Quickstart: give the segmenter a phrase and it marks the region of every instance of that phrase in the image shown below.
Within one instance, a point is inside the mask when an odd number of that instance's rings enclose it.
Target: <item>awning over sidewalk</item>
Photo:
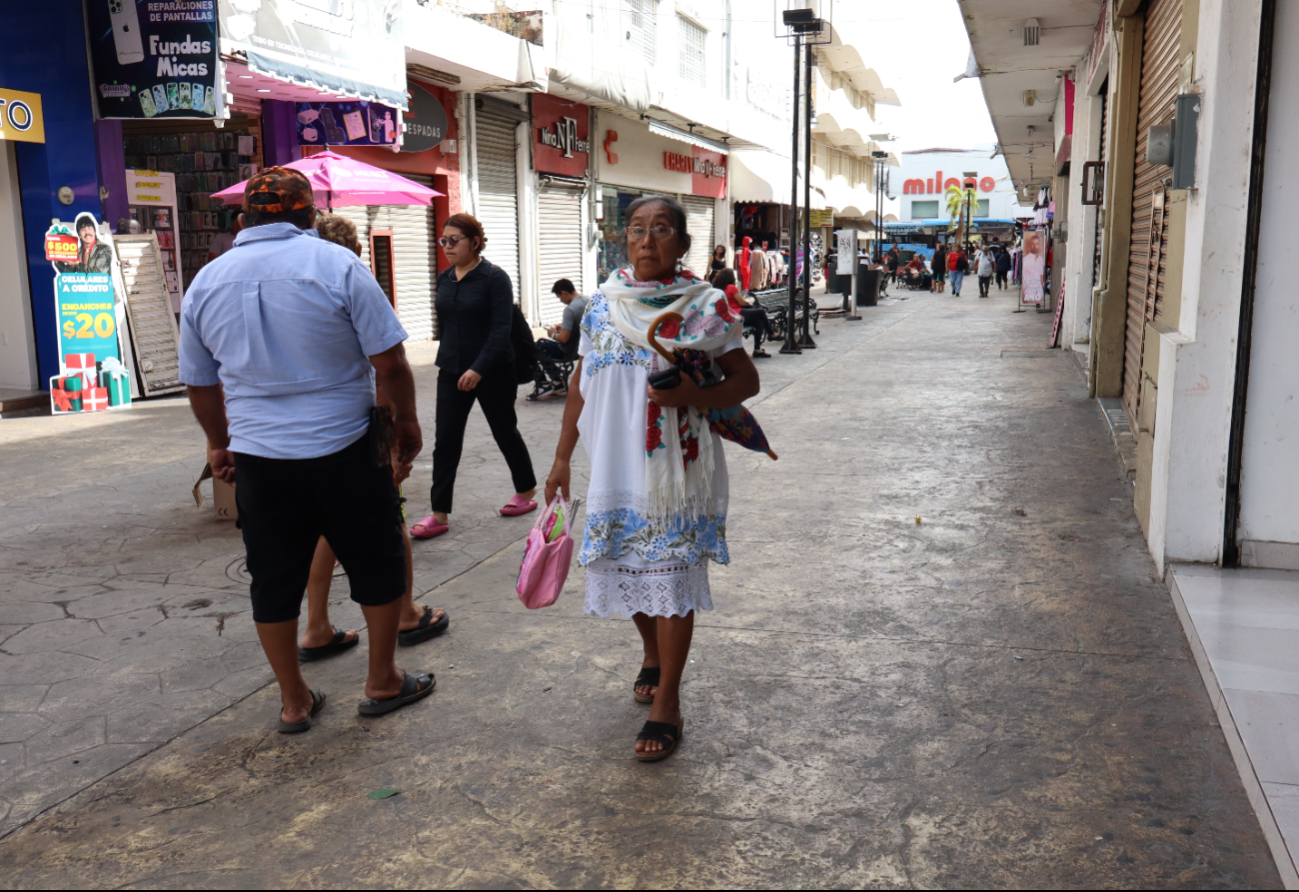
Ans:
[[[729,171],[731,199],[736,202],[755,202],[788,205],[792,189],[790,160],[768,152],[733,151],[730,156],[730,167]],[[815,186],[811,191],[811,208],[821,210],[828,208],[825,197]]]

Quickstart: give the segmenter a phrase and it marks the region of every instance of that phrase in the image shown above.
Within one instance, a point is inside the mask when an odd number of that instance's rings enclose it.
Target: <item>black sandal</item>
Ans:
[[[425,697],[433,691],[437,682],[432,673],[423,672],[417,673],[405,672],[401,690],[395,697],[378,700],[368,697],[361,701],[357,711],[362,715],[373,716],[387,714]]]
[[[398,644],[404,646],[411,646],[416,645],[439,635],[448,629],[449,622],[449,614],[444,611],[442,617],[436,622],[431,622],[436,610],[432,607],[426,606],[417,628],[398,632]]]
[[[299,647],[299,663],[303,664],[320,660],[343,652],[359,644],[359,634],[350,640],[347,639],[347,632],[334,627],[334,639],[324,646],[309,648]]]
[[[643,704],[652,704],[654,700],[653,695],[647,696],[636,693],[635,689],[642,686],[657,687],[660,681],[661,673],[660,667],[642,667],[633,686],[633,695],[636,702]]]
[[[281,716],[278,724],[277,731],[282,734],[293,734],[305,732],[312,727],[312,718],[322,709],[326,699],[325,694],[314,691],[309,691],[312,698],[312,708],[306,718],[298,722],[293,723],[285,722]]]
[[[674,753],[681,739],[684,727],[684,719],[680,726],[664,722],[646,721],[636,740],[657,742],[663,745],[664,749],[656,753],[636,753],[637,760],[644,762],[652,762],[665,759]]]

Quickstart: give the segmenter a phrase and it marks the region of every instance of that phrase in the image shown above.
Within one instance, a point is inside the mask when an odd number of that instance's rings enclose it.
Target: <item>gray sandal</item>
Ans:
[[[290,723],[280,719],[278,725],[278,733],[287,734],[293,734],[305,732],[312,727],[312,718],[322,709],[326,699],[325,694],[314,691],[310,691],[313,703],[312,708],[307,717],[298,722]]]
[[[382,715],[396,710],[425,697],[432,692],[436,684],[436,679],[432,673],[422,672],[415,674],[405,671],[401,692],[395,697],[379,700],[372,698],[364,698],[359,705],[358,710],[361,715],[373,716]]]

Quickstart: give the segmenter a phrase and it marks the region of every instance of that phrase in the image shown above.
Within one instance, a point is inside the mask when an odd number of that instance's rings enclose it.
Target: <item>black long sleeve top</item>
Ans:
[[[438,317],[440,345],[436,361],[439,369],[459,376],[469,369],[481,375],[499,371],[513,362],[514,353],[510,338],[514,302],[512,285],[508,273],[483,258],[463,279],[457,281],[454,266],[438,275],[435,308]]]

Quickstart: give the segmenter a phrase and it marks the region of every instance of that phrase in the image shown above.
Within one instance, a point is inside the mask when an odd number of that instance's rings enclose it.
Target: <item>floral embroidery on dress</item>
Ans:
[[[724,564],[729,563],[729,553],[725,537],[726,515],[700,515],[694,518],[676,517],[661,521],[650,519],[630,508],[620,508],[607,511],[588,513],[583,543],[578,562],[584,566],[599,558],[616,559],[633,552],[648,562],[678,561],[692,566],[709,559]]]
[[[662,410],[658,404],[650,400],[648,404],[648,418],[646,440],[646,450],[648,456],[658,449],[666,448],[662,442]]]
[[[591,352],[584,357],[583,366],[584,374],[591,378],[600,370],[618,365],[627,366],[636,365],[653,372],[655,353],[645,348],[636,348],[619,332],[609,319],[609,309],[607,299],[602,293],[597,291],[592,296],[588,309],[580,325],[591,343]]]

